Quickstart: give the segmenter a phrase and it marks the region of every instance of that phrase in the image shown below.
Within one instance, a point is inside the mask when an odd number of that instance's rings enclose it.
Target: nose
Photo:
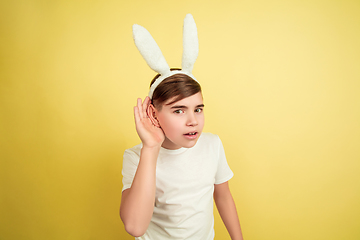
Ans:
[[[197,126],[198,124],[197,117],[196,119],[195,113],[189,113],[188,116],[187,122],[187,126]]]

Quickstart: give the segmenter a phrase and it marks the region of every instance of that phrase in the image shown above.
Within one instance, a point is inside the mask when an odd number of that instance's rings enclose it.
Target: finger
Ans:
[[[138,98],[137,101],[138,115],[139,113],[139,120],[143,119],[144,118],[142,110],[142,102],[141,98]]]
[[[150,103],[150,99],[148,96],[146,97],[145,98],[142,106],[143,116],[148,118],[149,117],[147,111],[148,108]]]
[[[138,108],[136,105],[134,108],[134,114],[135,124],[138,125],[139,120],[140,122],[140,117],[139,113]]]

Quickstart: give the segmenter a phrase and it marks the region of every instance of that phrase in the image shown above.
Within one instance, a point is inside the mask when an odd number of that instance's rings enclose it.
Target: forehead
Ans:
[[[186,106],[188,107],[195,106],[199,105],[203,103],[203,100],[201,92],[198,92],[198,93],[174,102],[174,100],[177,98],[175,97],[168,100],[164,103],[163,107],[170,107],[170,108],[177,105]]]

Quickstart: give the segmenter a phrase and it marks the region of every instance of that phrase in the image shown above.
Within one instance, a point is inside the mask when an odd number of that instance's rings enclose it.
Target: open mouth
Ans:
[[[197,132],[190,132],[192,133],[188,133],[184,134],[187,135],[192,136],[197,134]]]
[[[184,135],[188,138],[192,139],[197,137],[198,132],[191,132],[189,133],[185,133]]]

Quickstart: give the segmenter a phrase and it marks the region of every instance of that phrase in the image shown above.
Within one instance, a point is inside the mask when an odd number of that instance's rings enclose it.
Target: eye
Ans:
[[[175,110],[174,113],[179,114],[183,113],[185,112],[181,109],[177,109],[179,110]]]
[[[196,109],[195,110],[196,113],[200,113],[204,110],[202,108],[198,108]]]

